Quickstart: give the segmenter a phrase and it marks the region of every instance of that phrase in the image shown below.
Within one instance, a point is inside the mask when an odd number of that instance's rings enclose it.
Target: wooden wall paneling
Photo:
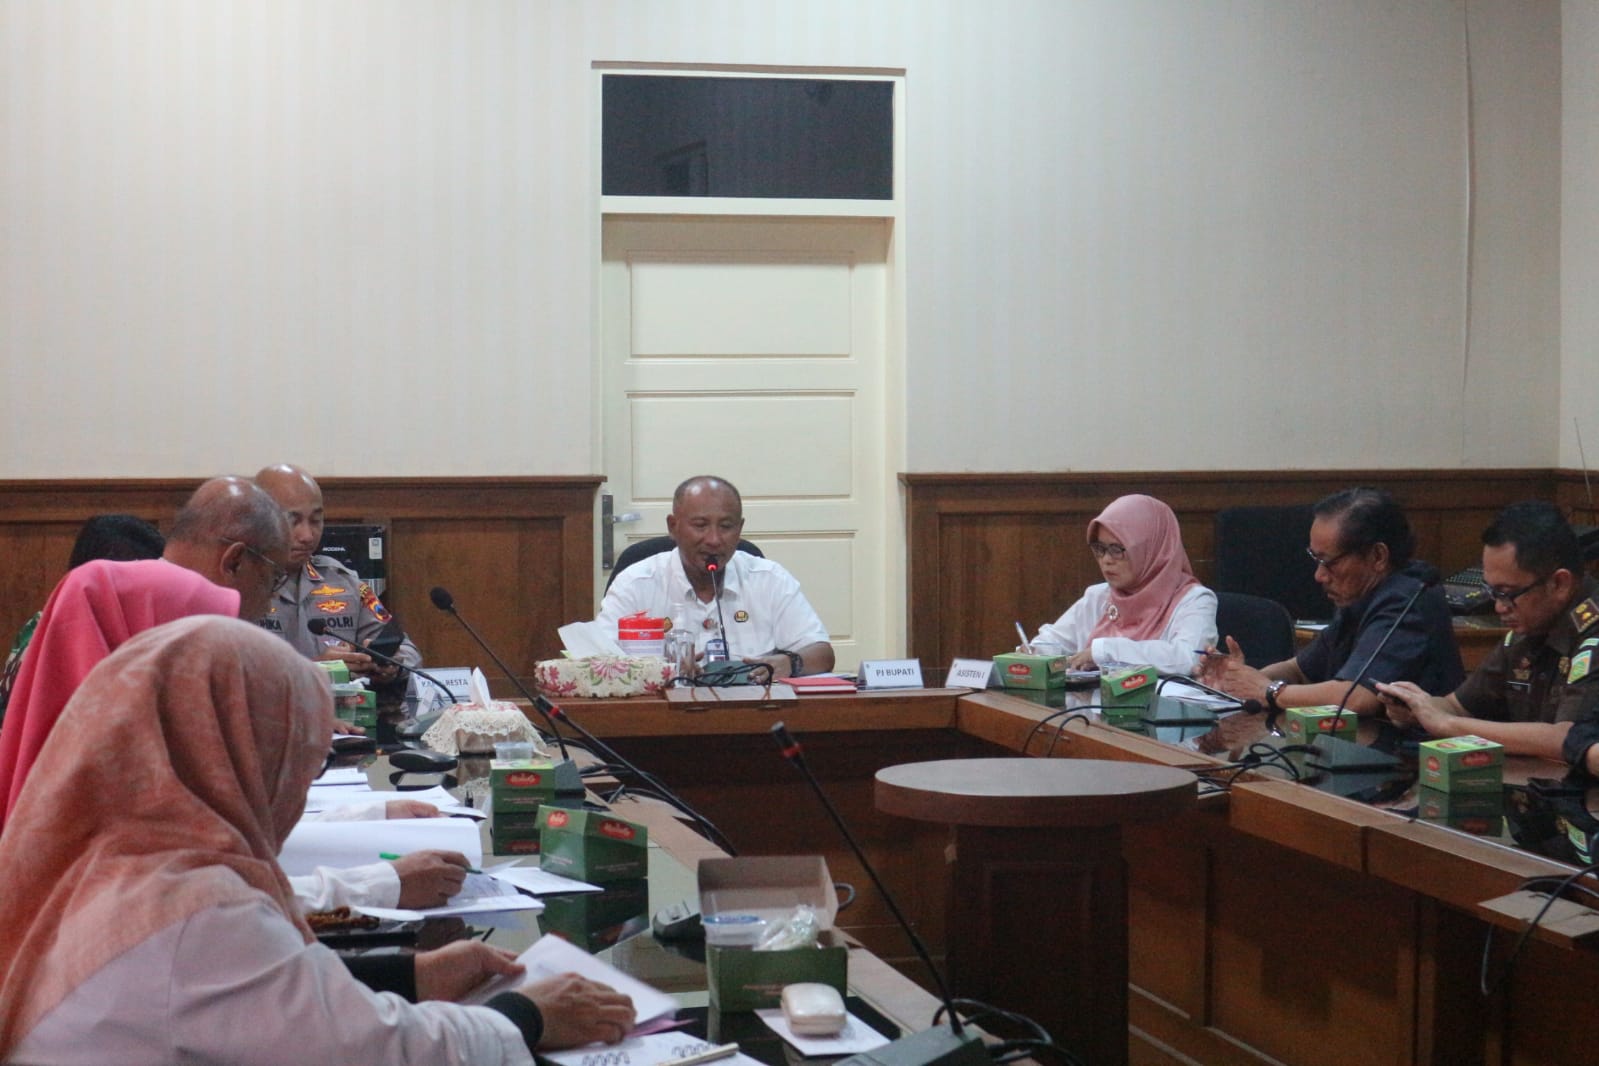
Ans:
[[[1210,577],[1215,512],[1231,506],[1306,503],[1351,485],[1368,484],[1389,490],[1405,505],[1418,534],[1418,554],[1448,573],[1480,559],[1480,531],[1501,506],[1522,498],[1554,498],[1557,485],[1569,496],[1571,479],[1546,470],[1398,471],[1272,471],[1209,473],[902,474],[908,527],[907,597],[909,653],[929,665],[946,665],[954,656],[987,656],[1015,645],[1014,621],[1031,628],[1062,613],[1099,574],[1085,545],[1087,523],[1112,499],[1131,492],[1149,493],[1167,502],[1178,516],[1196,573],[1203,582]]]
[[[482,664],[491,680],[499,674],[454,622],[430,606],[428,592],[435,584],[450,588],[462,613],[525,679],[536,661],[559,653],[558,625],[592,616],[594,505],[598,476],[502,478],[321,478],[329,522],[376,522],[390,527],[390,585],[384,601],[401,617],[429,663],[444,665]],[[0,548],[12,549],[0,580],[0,632],[8,635],[40,607],[62,572],[80,522],[97,513],[124,512],[147,518],[164,529],[201,479],[0,481]]]

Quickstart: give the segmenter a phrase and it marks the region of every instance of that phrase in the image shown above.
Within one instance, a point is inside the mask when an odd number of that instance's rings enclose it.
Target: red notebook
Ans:
[[[783,683],[791,686],[798,694],[815,694],[852,693],[858,691],[855,683],[842,677],[821,675],[811,675],[779,679]]]

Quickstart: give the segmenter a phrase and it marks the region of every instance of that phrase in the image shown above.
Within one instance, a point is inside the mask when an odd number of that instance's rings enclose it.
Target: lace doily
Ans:
[[[495,741],[531,741],[539,754],[547,753],[540,737],[521,708],[512,702],[496,700],[489,709],[476,704],[458,704],[445,711],[423,735],[422,740],[427,747],[446,754],[459,755],[463,752],[492,752]]]

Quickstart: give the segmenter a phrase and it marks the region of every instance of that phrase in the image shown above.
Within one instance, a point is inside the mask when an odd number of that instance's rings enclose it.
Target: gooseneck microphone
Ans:
[[[718,634],[723,652],[728,662],[732,660],[731,650],[728,642],[722,605],[723,573],[717,558],[712,557],[705,567],[710,574],[713,582],[713,593],[717,608],[718,622]]]
[[[909,940],[913,949],[929,973],[940,998],[949,1012],[952,1032],[957,1036],[963,1036],[963,1028],[959,1017],[951,1005],[952,995],[924,943],[901,911],[840,814],[806,764],[801,746],[787,730],[784,722],[779,721],[770,728],[770,732],[782,752],[782,756],[799,770],[868,875]]]
[[[843,819],[805,762],[802,748],[780,720],[769,729],[785,759],[798,769],[870,878],[929,974],[949,1021],[948,1031],[940,1027],[903,1037],[873,1051],[860,1053],[840,1062],[836,1066],[991,1066],[990,1052],[979,1035],[965,1030],[956,1009],[957,1004],[926,946],[898,906]],[[1005,1050],[1052,1050],[1069,1063],[1077,1062],[1074,1056],[1047,1040],[1028,1041],[996,1046]],[[1025,1023],[1042,1037],[1044,1032],[1029,1020]],[[993,1061],[1004,1062],[1010,1060],[997,1056]],[[984,1007],[996,1015],[1003,1012]],[[961,999],[963,1004],[981,1006]]]
[[[404,672],[415,673],[439,688],[455,703],[460,703],[459,698],[437,679],[419,667],[408,666],[392,657],[350,637],[327,633],[327,620],[323,618],[313,618],[307,622],[307,628],[313,635],[336,639],[385,664],[393,666]]]
[[[639,768],[581,725],[558,705],[541,695],[532,697],[541,714],[567,723],[607,762],[620,765],[646,784],[664,800],[705,830],[708,837],[730,856],[737,856],[737,850],[724,834],[704,816],[653,775]]]
[[[523,695],[540,715],[559,748],[562,759],[570,761],[565,743],[554,722],[536,698],[521,682],[514,673],[455,608],[453,597],[448,590],[439,585],[429,591],[430,600],[436,608],[451,615],[467,632],[473,640],[500,668],[518,691]]]

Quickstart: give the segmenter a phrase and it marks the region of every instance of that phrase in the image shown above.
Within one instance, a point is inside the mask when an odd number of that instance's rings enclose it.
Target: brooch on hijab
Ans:
[[[1105,614],[1107,619],[1115,622],[1119,616],[1119,607],[1113,603],[1107,606]]]

